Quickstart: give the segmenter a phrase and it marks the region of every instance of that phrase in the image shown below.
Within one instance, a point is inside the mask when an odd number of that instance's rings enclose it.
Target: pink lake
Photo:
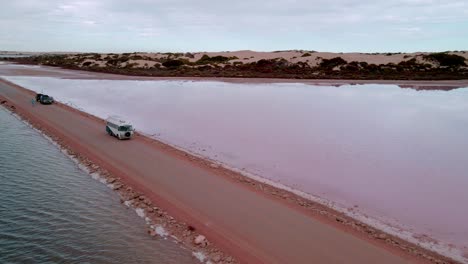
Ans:
[[[335,206],[367,218],[368,222],[387,224],[400,230],[401,236],[411,240],[420,235],[426,235],[438,242],[424,245],[463,261],[462,252],[468,252],[468,142],[468,87],[447,91],[419,91],[401,88],[395,85],[346,85],[339,87],[289,83],[277,84],[259,84],[189,81],[145,81],[64,79],[45,77],[7,77],[12,81],[29,89],[48,93],[58,100],[103,118],[111,114],[121,115],[132,121],[137,129],[160,140],[255,175],[332,202]]]

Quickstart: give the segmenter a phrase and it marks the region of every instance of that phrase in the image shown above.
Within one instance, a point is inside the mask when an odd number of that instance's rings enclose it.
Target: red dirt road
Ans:
[[[258,194],[210,171],[187,161],[168,154],[141,136],[127,141],[120,141],[106,134],[103,122],[59,105],[37,105],[32,108],[31,101],[33,94],[0,80],[0,95],[4,97],[20,111],[26,113],[31,120],[40,124],[59,137],[66,141],[68,145],[82,153],[158,203],[172,215],[194,225],[198,230],[206,235],[208,239],[244,263],[406,263],[407,260],[373,244],[317,220],[286,205]]]

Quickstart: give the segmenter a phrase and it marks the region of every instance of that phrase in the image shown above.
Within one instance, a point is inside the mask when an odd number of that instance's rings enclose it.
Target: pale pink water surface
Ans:
[[[130,119],[138,130],[169,143],[304,192],[332,201],[345,208],[351,208],[369,216],[391,223],[415,234],[425,234],[439,241],[441,245],[453,244],[457,250],[467,250],[468,244],[468,140],[468,88],[446,91],[420,91],[400,88],[394,85],[350,85],[338,87],[286,83],[282,84],[249,84],[214,82],[167,81],[79,80],[38,77],[7,77],[12,81],[29,89],[48,93],[63,102],[104,118],[111,114],[117,114]]]

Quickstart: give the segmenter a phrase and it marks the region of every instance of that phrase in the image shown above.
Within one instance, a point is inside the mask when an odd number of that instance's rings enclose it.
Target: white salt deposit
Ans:
[[[169,234],[165,229],[165,228],[159,225],[155,225],[157,226],[151,226],[151,228],[153,228],[156,233],[157,234],[162,237],[164,238],[168,236]]]
[[[140,208],[136,208],[135,210],[138,216],[142,218],[145,218],[145,214],[144,209]]]
[[[193,252],[192,255],[201,262],[203,263],[204,262],[206,258],[205,254],[204,254],[201,252]]]

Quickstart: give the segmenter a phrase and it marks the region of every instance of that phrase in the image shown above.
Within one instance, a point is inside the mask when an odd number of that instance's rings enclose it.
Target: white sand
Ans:
[[[230,60],[230,63],[238,62],[247,63],[255,62],[264,59],[274,59],[281,58],[293,63],[302,62],[308,63],[311,66],[315,66],[319,64],[322,59],[329,59],[337,57],[341,57],[348,62],[355,61],[362,62],[366,62],[370,64],[385,64],[392,63],[397,64],[403,61],[416,58],[418,62],[423,62],[422,55],[428,54],[430,53],[426,52],[405,53],[395,54],[378,53],[380,54],[356,53],[342,53],[320,52],[295,50],[293,51],[266,52],[261,52],[246,50],[241,51],[225,52],[200,52],[190,53],[195,57],[193,58],[187,57],[185,53],[177,58],[182,59],[186,59],[191,62],[194,62],[200,59],[203,55],[207,55],[211,57],[215,56],[236,57],[239,59]],[[136,55],[149,58],[149,60],[131,60],[131,63],[136,63],[135,68],[144,68],[146,63],[149,67],[153,67],[156,63],[150,59],[167,59],[169,55],[161,53],[133,53],[129,56]],[[468,59],[468,52],[458,51],[460,52],[449,52],[452,54],[462,56]],[[101,54],[102,59],[108,56],[108,54]],[[425,60],[424,63],[434,64]],[[92,59],[88,59],[85,61],[95,61]],[[176,59],[175,55],[169,58]],[[310,54],[310,56],[304,56],[304,54]]]

